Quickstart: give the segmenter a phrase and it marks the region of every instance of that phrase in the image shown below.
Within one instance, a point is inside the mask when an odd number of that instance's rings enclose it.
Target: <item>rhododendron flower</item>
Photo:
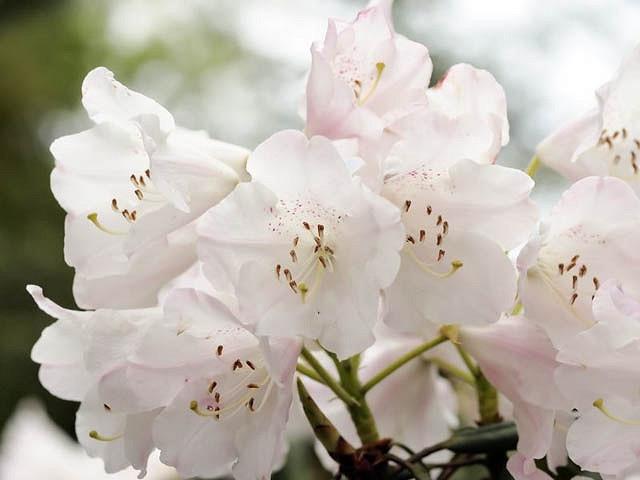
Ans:
[[[169,294],[162,308],[114,311],[76,312],[62,309],[43,297],[40,290],[34,287],[29,289],[42,309],[59,320],[42,333],[44,334],[34,348],[33,359],[42,363],[41,380],[51,392],[66,399],[83,400],[77,414],[76,431],[79,440],[90,455],[103,458],[107,472],[118,471],[130,465],[144,473],[148,456],[156,448],[161,449],[161,461],[175,467],[181,475],[212,477],[232,472],[237,479],[265,478],[281,461],[285,451],[284,432],[292,397],[293,374],[300,347],[298,340],[273,338],[260,340],[239,324],[226,305],[205,293],[190,289],[178,289]],[[210,449],[212,443],[217,445],[215,456]]]
[[[593,326],[592,301],[597,291],[604,282],[611,279],[618,281],[628,293],[635,295],[640,294],[640,255],[637,246],[640,241],[640,201],[630,187],[621,180],[611,177],[599,178],[594,177],[581,180],[567,190],[540,229],[540,233],[532,239],[519,255],[518,264],[520,272],[520,295],[528,318],[544,327],[557,347],[577,334]]]
[[[546,164],[573,181],[592,175],[603,176],[607,175],[618,177],[628,182],[637,190],[640,178],[640,121],[635,98],[637,81],[640,77],[640,47],[636,47],[632,53],[626,58],[613,78],[597,90],[598,108],[571,122],[541,142],[537,149],[537,156]]]
[[[193,230],[181,229],[230,192],[239,181],[248,152],[242,148],[209,139],[206,134],[177,128],[170,113],[154,101],[121,85],[106,68],[99,67],[89,73],[82,84],[83,104],[95,126],[84,132],[56,139],[50,147],[57,164],[51,175],[51,188],[57,200],[67,213],[65,228],[65,260],[76,269],[75,292],[77,302],[84,307],[141,307],[155,304],[155,293],[164,283],[188,268],[196,260]],[[114,284],[127,285],[109,298],[101,290]]]
[[[417,127],[393,148],[388,160],[389,169],[381,193],[401,209],[406,232],[406,239],[400,271],[396,280],[385,293],[388,310],[386,320],[391,327],[406,331],[420,331],[430,324],[485,324],[495,321],[513,304],[516,293],[515,269],[505,252],[517,246],[526,240],[537,219],[537,210],[529,197],[534,182],[521,171],[496,165],[483,165],[462,157],[465,141],[474,150],[473,139],[459,131],[442,129],[430,145]]]
[[[382,0],[359,12],[354,22],[346,22],[330,19],[324,42],[312,45],[312,65],[307,85],[306,100],[307,134],[312,135],[323,135],[333,139],[356,137],[378,137],[388,123],[417,104],[426,102],[424,92],[428,85],[432,69],[432,65],[425,46],[409,40],[395,32],[390,15],[392,0]]]
[[[373,343],[372,329],[377,317],[380,289],[389,286],[397,273],[404,236],[399,210],[386,200],[374,194],[352,177],[341,157],[328,139],[321,137],[306,138],[300,131],[284,131],[276,134],[256,148],[246,166],[254,181],[239,185],[234,192],[205,215],[200,226],[200,252],[209,280],[221,290],[228,280],[235,288],[242,320],[254,324],[258,335],[301,335],[318,341],[342,358],[354,355]]]

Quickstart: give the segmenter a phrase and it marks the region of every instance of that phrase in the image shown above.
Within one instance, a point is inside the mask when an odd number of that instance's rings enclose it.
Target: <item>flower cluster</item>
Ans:
[[[57,321],[45,329],[32,351],[44,387],[60,398],[81,402],[75,425],[79,441],[91,456],[103,458],[107,473],[133,466],[143,476],[152,451],[184,477],[233,475],[237,479],[266,479],[283,461],[296,376],[302,405],[330,467],[350,478],[395,478],[405,470],[417,477],[424,457],[436,452],[437,468],[452,468],[445,440],[464,418],[464,389],[475,389],[479,410],[466,416],[486,427],[509,416],[518,428],[517,450],[506,465],[516,480],[553,478],[557,469],[569,464],[616,479],[640,467],[640,392],[635,383],[640,363],[640,214],[639,184],[640,124],[632,89],[639,73],[640,49],[626,60],[617,76],[598,92],[600,108],[541,142],[532,167],[541,161],[576,181],[542,222],[530,196],[534,174],[494,164],[509,135],[505,92],[491,74],[466,64],[454,65],[430,88],[432,65],[426,47],[395,32],[391,16],[392,0],[382,0],[362,10],[352,22],[330,20],[324,40],[313,44],[305,98],[305,128],[277,132],[251,151],[177,126],[171,114],[156,102],[124,86],[104,67],[89,72],[82,87],[82,102],[94,127],[56,140],[50,147],[56,163],[50,179],[53,193],[65,212],[65,259],[75,270],[73,293],[81,311],[59,308],[34,285],[27,288],[40,308]],[[477,460],[495,471],[495,458]],[[501,398],[513,408],[498,408]]]

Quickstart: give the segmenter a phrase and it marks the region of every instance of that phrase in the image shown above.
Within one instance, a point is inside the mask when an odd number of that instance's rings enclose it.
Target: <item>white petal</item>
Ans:
[[[395,281],[384,293],[388,311],[384,321],[389,325],[402,331],[421,332],[431,323],[440,325],[447,324],[479,325],[497,321],[501,314],[509,309],[514,302],[516,291],[515,268],[500,247],[489,239],[477,234],[448,234],[445,246],[446,254],[440,263],[431,259],[416,261],[422,255],[420,244],[406,246],[402,258],[401,268]],[[454,261],[462,262],[462,266],[452,273]]]
[[[98,67],[87,74],[82,86],[83,104],[91,119],[96,123],[113,122],[120,122],[137,119],[145,115],[152,115],[157,117],[162,130],[167,133],[175,127],[174,120],[170,113],[153,100],[137,92],[130,90],[115,79],[113,73],[104,67]]]

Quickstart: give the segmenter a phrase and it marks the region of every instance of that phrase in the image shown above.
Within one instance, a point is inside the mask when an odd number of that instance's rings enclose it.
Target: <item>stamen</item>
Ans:
[[[105,410],[105,411],[109,412],[111,411],[111,407],[107,404],[105,403],[104,402],[103,407]]]
[[[580,268],[579,271],[579,276],[582,277],[587,273],[587,269],[586,265],[583,264]]]
[[[425,230],[421,229],[419,232],[419,241],[422,242],[425,240],[426,234]]]
[[[559,263],[558,266],[559,271],[560,275],[563,275],[565,266],[564,265],[563,263]]]
[[[577,285],[578,277],[577,275],[573,275],[572,278],[572,287],[575,291]]]
[[[139,200],[143,200],[144,196],[141,190],[137,189],[134,192],[136,196]]]
[[[293,280],[289,282],[289,285],[291,289],[294,293],[298,293],[297,287],[297,283]]]
[[[427,215],[431,215],[432,211],[432,207],[429,205],[426,207]]]
[[[293,240],[293,244],[294,248],[297,247],[299,240],[299,236],[296,236]]]
[[[117,200],[114,198],[113,197],[111,204],[112,208],[115,212],[119,211],[118,204],[117,205]]]
[[[437,235],[436,245],[439,246],[441,245],[442,241],[442,235],[440,234]]]
[[[319,224],[317,227],[318,235],[319,239],[322,240],[324,236],[324,225]]]
[[[415,244],[415,239],[410,235],[409,234],[406,238],[406,241],[412,244]]]
[[[334,251],[329,246],[325,246],[324,249],[325,251],[331,255],[334,255]]]
[[[603,398],[599,398],[594,401],[592,405],[603,413],[608,418],[617,422],[633,426],[640,426],[640,420],[631,420],[622,418],[613,414],[605,407]]]
[[[437,219],[436,226],[439,226],[442,222],[443,220],[441,215],[438,215]]]
[[[442,227],[443,231],[443,235],[446,235],[448,232],[448,222],[446,221],[444,221]]]
[[[218,392],[216,392],[214,398],[215,402],[218,403],[220,402],[220,393]]]
[[[247,405],[250,411],[254,412],[255,410],[254,405],[255,399],[252,397],[251,397],[248,402]]]
[[[289,253],[291,257],[292,261],[292,262],[296,263],[297,261],[297,255],[295,251],[296,250],[291,250]]]
[[[135,175],[132,174],[130,177],[130,181],[137,187],[140,186],[138,181]]]
[[[322,266],[322,267],[326,269],[327,268],[326,259],[325,261],[324,257],[320,256],[318,259],[318,260]]]
[[[278,281],[280,279],[280,275],[281,269],[282,268],[280,264],[277,264],[275,270]]]
[[[574,261],[572,261],[568,266],[567,264],[566,272],[568,272],[573,268],[576,266],[576,262]]]
[[[598,290],[600,285],[600,283],[597,277],[593,277],[593,279],[592,279],[595,289]]]
[[[440,249],[438,253],[437,261],[441,261],[444,257],[446,253],[444,250]]]
[[[311,230],[309,223],[305,221],[302,222],[304,228],[309,231]]]
[[[578,297],[578,295],[577,293],[573,293],[570,300],[570,304],[573,305]]]
[[[223,352],[224,345],[218,345],[216,350],[217,356],[222,356]]]
[[[255,370],[256,368],[253,363],[249,360],[245,360],[245,364],[252,370]]]
[[[404,204],[405,213],[406,212],[408,212],[412,203],[411,200],[406,200]]]
[[[211,395],[215,389],[217,385],[217,382],[215,381],[213,381],[209,386],[208,390]]]
[[[149,180],[151,176],[150,171],[151,170],[147,169],[145,170],[145,174]]]
[[[627,130],[625,129],[627,128],[622,128],[622,133],[623,139],[626,139],[628,134]]]
[[[101,435],[95,430],[93,430],[89,432],[89,437],[95,440],[103,442],[110,442],[115,441],[123,437],[124,433],[112,436],[107,436]]]
[[[115,235],[127,235],[127,232],[115,231],[108,228],[102,225],[98,219],[98,213],[94,212],[87,215],[87,219],[93,223],[98,229],[108,234]]]
[[[247,385],[247,388],[252,389],[256,389],[260,388],[260,386],[254,383],[251,383]]]
[[[234,372],[237,368],[238,369],[242,368],[243,364],[242,363],[239,359],[236,359],[233,365],[233,370]]]

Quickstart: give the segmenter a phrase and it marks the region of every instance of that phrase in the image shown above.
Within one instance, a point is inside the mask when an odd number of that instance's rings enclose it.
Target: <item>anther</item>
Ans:
[[[437,219],[436,226],[439,226],[442,222],[443,220],[441,215],[438,215]]]
[[[297,286],[297,282],[293,280],[289,282],[289,285],[291,289],[294,293],[298,293]]]
[[[572,278],[572,287],[575,291],[577,285],[578,277],[577,275],[573,275]]]
[[[441,261],[444,257],[446,252],[444,250],[440,249],[438,253],[437,261]]]
[[[137,189],[134,192],[136,196],[139,200],[143,200],[144,196],[141,190]]]
[[[582,277],[587,273],[587,269],[586,265],[583,264],[580,268],[579,271],[579,276]]]
[[[567,264],[566,272],[568,272],[576,266],[576,262],[574,261],[572,261],[568,266]]]
[[[324,233],[324,225],[319,224],[317,227],[318,235],[319,238],[322,239],[323,239]]]
[[[576,261],[581,257],[579,256],[581,255],[577,254],[575,255],[571,258],[571,262],[574,263],[578,262]]]
[[[211,395],[215,389],[217,385],[217,382],[215,381],[213,381],[209,386],[208,390]]]
[[[442,242],[442,235],[440,234],[437,235],[436,244],[438,246],[440,246]]]
[[[218,392],[216,392],[214,396],[214,399],[216,403],[219,403],[220,401],[220,393]]]
[[[318,259],[318,260],[322,266],[322,267],[326,269],[327,268],[326,259],[325,261],[324,257],[320,256]]]
[[[111,410],[111,408],[108,404],[104,403],[103,406],[104,410],[108,412],[112,411]]]
[[[616,139],[619,135],[620,132],[619,131],[615,131],[613,135],[612,136],[613,139]]]
[[[560,275],[563,275],[565,266],[564,265],[563,263],[559,263],[558,266],[558,268]]]
[[[242,363],[239,359],[236,359],[233,365],[233,370],[234,372],[237,368],[238,369],[242,368],[243,364]]]
[[[245,364],[252,370],[254,370],[256,369],[254,364],[249,360],[245,360]]]
[[[627,128],[622,128],[622,133],[623,139],[626,139],[628,134],[627,130],[625,129]]]
[[[216,351],[216,352],[218,356],[222,356],[223,352],[224,345],[218,345]]]
[[[139,176],[139,182],[142,186],[146,186],[146,184],[143,176]]]
[[[331,255],[334,255],[334,252],[331,247],[327,246],[326,247],[325,245],[324,250]]]
[[[131,221],[135,222],[137,218],[137,211],[135,210],[133,210],[130,215],[130,217]]]
[[[573,293],[570,300],[570,304],[573,305],[578,297],[578,295],[577,293]]]
[[[117,440],[123,437],[123,434],[116,435],[112,436],[105,436],[100,434],[95,430],[93,430],[89,432],[89,437],[95,440],[103,442],[109,442]]]
[[[412,244],[415,244],[415,242],[414,238],[410,235],[409,234],[406,238],[406,241]]]
[[[640,140],[636,139],[634,139],[634,142],[636,146],[636,148],[640,149]]]
[[[256,389],[260,388],[259,384],[251,383],[247,385],[247,388],[252,389]]]
[[[291,257],[292,261],[292,262],[296,263],[297,261],[297,256],[296,251],[292,249],[289,253]]]
[[[305,221],[303,221],[302,224],[305,229],[310,231],[311,229],[309,223]]]
[[[114,198],[113,197],[111,204],[113,210],[117,212],[119,210],[117,202],[118,201]]]
[[[150,170],[148,169],[145,170],[145,175],[149,178],[151,177]]]
[[[281,269],[282,268],[280,264],[277,264],[275,268],[276,275],[278,280],[280,279],[280,275]]]
[[[427,214],[430,215],[431,215],[432,211],[432,208],[429,204],[426,208]]]
[[[139,183],[135,175],[132,174],[130,177],[131,182],[137,187],[138,185],[139,187]]]
[[[250,411],[255,411],[254,407],[255,399],[252,397],[251,397],[248,402],[247,405]]]
[[[299,236],[295,236],[293,240],[293,244],[294,248],[297,247],[299,240]]]
[[[597,277],[593,277],[593,279],[592,280],[596,291],[597,289],[598,291],[600,284],[600,283]]]
[[[412,202],[410,201],[412,200],[406,200],[404,204],[405,213],[406,212],[408,212],[410,208]]]
[[[285,268],[284,271],[284,275],[287,281],[290,282],[292,281],[292,275],[290,271],[290,270]]]
[[[446,221],[444,221],[442,227],[443,234],[446,235],[448,232],[448,222]]]
[[[613,147],[611,139],[608,137],[606,137],[604,141],[606,143],[607,143],[609,149],[612,149]]]
[[[419,233],[419,241],[421,242],[425,240],[426,234],[425,230],[420,230]]]

